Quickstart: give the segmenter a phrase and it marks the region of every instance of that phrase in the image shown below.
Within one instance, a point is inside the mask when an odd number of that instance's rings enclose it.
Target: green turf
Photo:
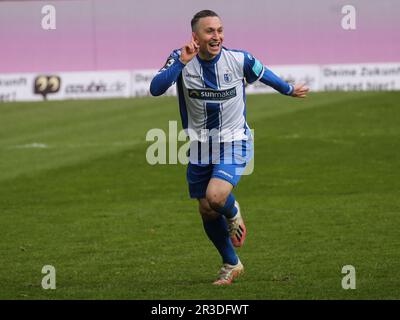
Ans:
[[[400,92],[371,93],[319,93],[302,100],[276,95],[248,96],[248,122],[255,131],[255,169],[252,175],[243,177],[235,193],[240,202],[248,230],[246,244],[238,251],[247,273],[230,287],[218,288],[211,285],[220,267],[220,258],[204,234],[195,202],[188,197],[184,165],[148,165],[144,154],[150,143],[145,141],[146,132],[152,128],[168,129],[168,121],[179,118],[176,98],[170,97],[126,100],[81,101],[0,104],[0,298],[5,299],[390,299],[400,299]],[[43,265],[52,265],[56,268],[57,290],[41,289]],[[357,290],[342,290],[343,265],[353,265],[356,269]],[[44,148],[30,148],[32,143],[43,144]]]

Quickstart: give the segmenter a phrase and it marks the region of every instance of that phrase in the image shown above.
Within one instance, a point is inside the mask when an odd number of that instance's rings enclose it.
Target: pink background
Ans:
[[[243,49],[251,52],[266,64],[315,64],[377,62],[400,62],[400,0],[322,0],[282,1],[256,0],[240,1],[216,0],[208,4],[198,1],[171,0],[167,1],[143,0],[83,0],[66,1],[0,1],[0,73],[23,72],[136,69],[159,68],[173,49],[180,47],[190,39],[190,21],[194,13],[205,8],[214,10],[221,16],[225,29],[225,46],[235,49]],[[342,6],[351,3],[357,10],[357,30],[347,31],[341,28]],[[47,31],[41,28],[42,13],[40,8],[49,3],[56,7],[57,30]]]

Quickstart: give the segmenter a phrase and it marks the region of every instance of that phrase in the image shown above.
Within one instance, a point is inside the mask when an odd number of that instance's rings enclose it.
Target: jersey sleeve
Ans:
[[[266,67],[264,67],[264,71],[261,78],[260,77],[260,82],[261,82],[273,88],[282,94],[290,96],[293,92],[294,88],[293,86],[282,79]]]
[[[245,51],[243,51],[244,55],[244,65],[243,69],[244,73],[244,76],[248,84],[249,83],[250,84],[258,80],[263,76],[264,68],[263,64],[257,59],[249,53]]]
[[[181,72],[185,66],[179,59],[180,55],[180,50],[174,50],[170,55],[167,60],[165,64],[158,72],[152,80],[150,86],[150,92],[153,96],[157,96],[161,95],[167,91],[169,87],[171,87],[177,80]]]

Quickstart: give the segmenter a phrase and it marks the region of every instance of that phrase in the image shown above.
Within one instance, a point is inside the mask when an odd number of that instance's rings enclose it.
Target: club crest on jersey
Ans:
[[[230,83],[232,80],[232,74],[230,73],[225,73],[224,76],[224,80],[226,83]]]

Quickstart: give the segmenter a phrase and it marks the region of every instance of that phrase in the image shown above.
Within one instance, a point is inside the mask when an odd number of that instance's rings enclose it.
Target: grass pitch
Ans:
[[[245,275],[231,286],[222,288],[211,286],[220,266],[220,258],[204,233],[195,201],[189,200],[184,165],[148,165],[145,156],[149,143],[145,141],[146,132],[153,128],[168,129],[168,120],[180,119],[176,98],[170,97],[123,100],[48,102],[0,104],[0,298],[9,299],[400,299],[400,92],[370,92],[365,93],[316,93],[303,100],[276,95],[248,96],[248,122],[255,131],[255,169],[252,175],[243,177],[234,193],[241,204],[249,235],[239,255],[245,266]],[[56,269],[56,290],[44,290],[41,286],[43,265],[53,265]],[[356,290],[342,290],[342,268],[352,264],[356,270]]]

